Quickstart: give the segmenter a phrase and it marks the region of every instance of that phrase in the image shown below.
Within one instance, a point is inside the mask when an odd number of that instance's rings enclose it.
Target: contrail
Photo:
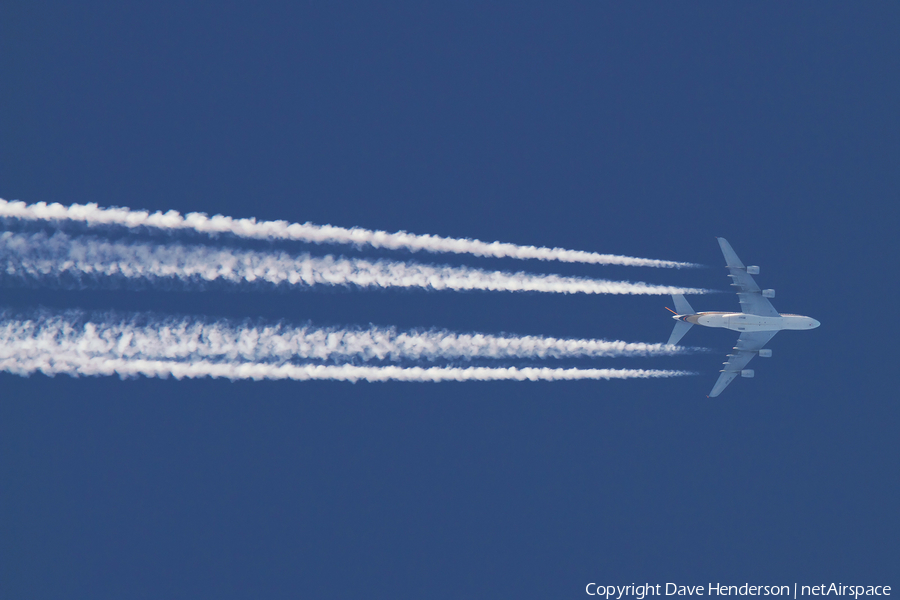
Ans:
[[[68,221],[84,223],[90,226],[116,225],[131,228],[146,227],[169,231],[189,230],[212,235],[225,233],[245,238],[272,240],[286,240],[315,243],[351,244],[355,246],[428,252],[465,254],[487,257],[501,257],[609,265],[676,268],[697,267],[694,263],[647,259],[556,248],[528,246],[497,242],[490,243],[472,239],[411,234],[403,231],[394,233],[358,228],[347,228],[324,225],[289,223],[285,221],[258,221],[254,218],[240,219],[219,215],[211,217],[203,213],[189,213],[183,216],[177,211],[151,213],[127,208],[101,208],[95,203],[69,205],[38,203],[27,205],[23,202],[0,200],[0,217],[37,221],[60,222]]]
[[[345,365],[307,365],[252,363],[219,363],[206,361],[186,362],[157,360],[92,358],[76,356],[69,360],[60,360],[51,355],[41,358],[25,358],[13,357],[0,359],[0,370],[24,376],[39,372],[48,375],[66,374],[74,376],[118,375],[123,378],[141,375],[149,377],[199,378],[206,377],[236,380],[323,380],[383,382],[390,381],[425,382],[460,381],[546,381],[648,378],[660,378],[690,375],[695,373],[672,370],[546,368],[428,367],[406,367],[388,366],[380,367]]]
[[[223,282],[235,284],[267,284],[305,287],[321,285],[367,288],[414,288],[461,291],[471,290],[558,293],[667,295],[709,293],[705,289],[677,287],[561,276],[492,271],[463,267],[440,266],[401,262],[328,256],[314,257],[308,254],[292,255],[285,252],[222,248],[176,243],[163,244],[109,241],[91,237],[71,237],[61,232],[52,234],[3,232],[0,236],[0,276],[56,283],[65,278],[75,278],[82,286],[99,279],[122,279],[128,281],[156,283],[177,282],[189,285],[202,285],[209,282]]]
[[[151,330],[158,324],[150,320],[142,327],[120,323],[115,325],[79,321],[80,313],[71,311],[59,316],[38,315],[35,319],[3,318],[0,322],[0,370],[24,376],[39,372],[49,375],[104,375],[191,378],[205,377],[260,380],[267,379],[366,381],[409,381],[416,382],[516,380],[543,381],[675,377],[693,373],[676,370],[545,368],[420,367],[297,364],[286,362],[286,358],[332,357],[328,350],[310,350],[291,338],[252,328],[239,333],[216,324],[200,324],[192,328],[183,320],[186,330],[162,327],[156,334]],[[325,336],[325,344],[331,344],[338,357],[368,352],[356,340],[350,348],[342,349],[339,343]],[[505,353],[495,348],[483,354],[476,345],[475,354],[496,357],[518,357],[520,352]],[[418,350],[414,350],[402,355],[407,358],[419,356]],[[449,356],[465,351],[450,349]],[[591,351],[590,339],[584,349]],[[460,339],[451,337],[451,346]],[[296,330],[295,337],[305,335]]]
[[[541,359],[670,356],[698,350],[678,346],[589,339],[564,339],[536,336],[493,335],[476,333],[459,334],[443,330],[397,332],[394,328],[371,327],[364,329],[318,328],[310,326],[295,327],[280,323],[273,324],[167,317],[144,313],[125,315],[110,313],[93,317],[81,311],[55,312],[43,310],[17,317],[0,312],[0,358],[40,359],[51,349],[56,362],[74,357],[97,359],[134,359],[183,362],[216,361],[277,364],[312,360],[336,362],[501,359]]]

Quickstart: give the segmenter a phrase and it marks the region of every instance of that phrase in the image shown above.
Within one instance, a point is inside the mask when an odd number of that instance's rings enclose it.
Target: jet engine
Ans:
[[[762,349],[758,351],[758,355],[761,357],[771,357],[772,355],[772,350],[770,349]]]
[[[741,376],[745,378],[750,378],[754,377],[755,372],[751,369],[745,369],[741,371]]]
[[[747,266],[745,271],[749,274],[754,275],[758,275],[760,272],[760,267],[758,266]]]
[[[765,298],[774,298],[775,296],[775,290],[773,289],[764,289],[766,290],[762,290],[762,296]]]

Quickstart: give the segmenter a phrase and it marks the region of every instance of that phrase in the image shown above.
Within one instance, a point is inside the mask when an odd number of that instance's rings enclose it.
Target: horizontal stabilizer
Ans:
[[[683,295],[672,295],[675,306],[676,314],[683,315],[692,315],[696,313],[690,305]]]
[[[674,329],[667,343],[669,345],[674,345],[678,343],[684,336],[687,332],[693,325],[693,324],[682,321],[677,321],[675,325]]]

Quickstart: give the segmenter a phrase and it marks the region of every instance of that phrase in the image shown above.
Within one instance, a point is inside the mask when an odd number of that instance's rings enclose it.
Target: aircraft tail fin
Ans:
[[[693,324],[682,321],[677,321],[675,325],[674,329],[667,343],[669,345],[674,345],[678,343],[693,325]]]
[[[672,295],[675,306],[676,314],[683,315],[692,315],[697,313],[694,310],[690,305],[683,295]]]

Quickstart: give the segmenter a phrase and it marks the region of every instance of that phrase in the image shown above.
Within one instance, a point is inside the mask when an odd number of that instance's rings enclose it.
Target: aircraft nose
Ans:
[[[809,323],[810,328],[816,328],[820,326],[820,322],[814,319],[810,319],[810,325]]]

